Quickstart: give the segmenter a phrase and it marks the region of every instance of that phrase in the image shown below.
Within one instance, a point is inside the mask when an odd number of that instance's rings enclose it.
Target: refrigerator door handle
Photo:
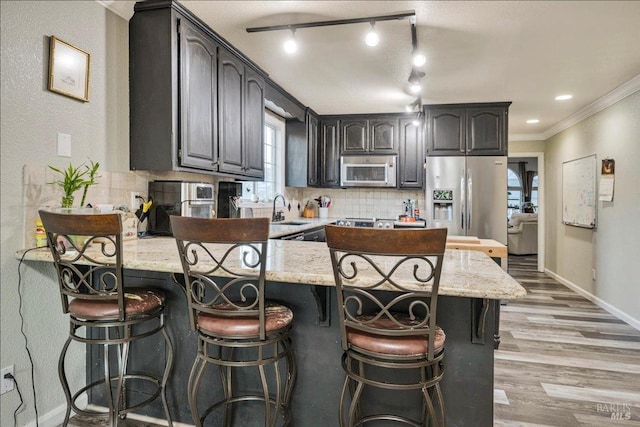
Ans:
[[[465,225],[465,214],[466,210],[465,201],[466,198],[465,171],[463,167],[460,174],[460,202],[461,210],[460,208],[461,218],[461,229],[466,230]]]
[[[473,203],[472,194],[473,196],[472,185],[472,173],[470,168],[467,168],[467,191],[468,195],[467,199],[468,201],[467,216],[468,216],[467,223],[467,229],[471,231],[472,225],[472,219]]]

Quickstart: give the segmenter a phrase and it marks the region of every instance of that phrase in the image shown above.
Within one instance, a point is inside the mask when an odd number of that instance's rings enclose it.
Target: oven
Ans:
[[[408,221],[402,221],[394,219],[383,219],[372,217],[374,218],[343,218],[335,222],[335,225],[349,227],[367,227],[387,229],[400,228],[426,228],[426,221],[422,220]]]

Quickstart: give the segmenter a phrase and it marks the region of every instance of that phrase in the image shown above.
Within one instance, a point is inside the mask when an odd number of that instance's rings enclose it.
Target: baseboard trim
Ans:
[[[130,413],[126,418],[146,423],[150,423],[164,426],[168,426],[167,420],[133,413]],[[194,424],[190,424],[174,421],[173,422],[173,427],[194,427]],[[106,410],[106,408],[101,406],[93,405],[89,405],[87,409],[100,410]]]
[[[37,424],[40,427],[57,427],[63,423],[66,412],[66,403],[65,403],[53,409],[45,414],[38,417],[38,424],[35,420],[25,424],[25,427],[36,427]],[[88,399],[86,394],[85,394],[78,397],[76,401],[76,405],[81,408],[85,408],[88,403]]]
[[[66,410],[66,403],[57,407],[38,418],[38,423],[39,427],[58,427],[63,423]],[[126,417],[133,420],[165,426],[169,426],[167,420],[132,413]],[[86,408],[91,410],[106,411],[105,407],[94,405],[89,405],[87,396],[86,394],[79,397],[76,404],[81,408]],[[173,424],[174,427],[194,427],[194,424],[183,423],[174,421]],[[33,421],[25,425],[25,427],[36,427],[36,422]]]
[[[636,329],[640,330],[640,320],[638,320],[601,299],[561,276],[545,268],[545,273],[587,299],[616,317],[624,321]]]

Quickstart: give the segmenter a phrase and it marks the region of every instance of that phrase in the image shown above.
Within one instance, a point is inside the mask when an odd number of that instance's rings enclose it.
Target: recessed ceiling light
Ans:
[[[559,95],[555,97],[555,100],[559,101],[568,100],[572,98],[573,96],[569,94],[565,94],[563,95]]]
[[[539,119],[530,119],[525,122],[529,124],[534,124],[539,123]]]

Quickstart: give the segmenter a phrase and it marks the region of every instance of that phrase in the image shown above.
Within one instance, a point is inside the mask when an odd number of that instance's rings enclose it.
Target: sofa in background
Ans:
[[[515,255],[529,255],[538,253],[538,218],[536,213],[514,213],[509,221],[508,236],[508,253]]]

